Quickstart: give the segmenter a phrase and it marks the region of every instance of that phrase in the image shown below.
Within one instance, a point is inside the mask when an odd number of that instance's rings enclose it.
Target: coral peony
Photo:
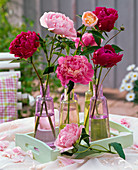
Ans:
[[[15,54],[15,57],[20,57],[22,60],[22,58],[26,59],[32,56],[33,54],[37,49],[39,45],[39,38],[35,32],[27,31],[29,32],[21,32],[21,34],[17,35],[17,36],[10,44],[10,45],[9,49],[11,54]]]
[[[93,13],[98,17],[98,21],[97,25],[99,29],[99,30],[104,31],[110,32],[114,27],[114,24],[117,19],[118,19],[118,14],[116,10],[112,8],[101,7],[96,7],[94,12],[93,10]]]
[[[83,13],[82,18],[82,24],[83,24],[88,27],[93,27],[97,24],[98,20],[97,16],[93,13],[91,11],[87,11]]]
[[[97,46],[97,43],[96,43],[94,38],[92,34],[90,33],[86,33],[84,34],[83,34],[82,38],[82,42],[80,42],[80,38],[74,38],[73,40],[75,43],[75,47],[78,48],[78,45],[83,47],[86,46],[90,46],[88,45],[93,46]]]
[[[107,67],[111,67],[115,65],[122,60],[123,54],[120,55],[120,54],[115,53],[115,51],[112,47],[111,45],[104,45],[106,46],[102,47],[96,51],[95,51],[93,55],[93,59],[92,59],[94,64],[99,64],[101,66]]]
[[[73,124],[68,124],[64,127],[65,128],[61,130],[54,144],[54,145],[60,149],[61,149],[61,152],[63,152],[73,148],[73,144],[75,144],[75,143],[79,138],[81,134],[83,126],[81,125],[79,128],[77,124],[71,123]]]
[[[75,30],[73,21],[68,18],[70,17],[67,17],[63,14],[62,13],[50,12],[45,12],[41,18],[40,17],[40,22],[43,27],[48,28],[48,30],[54,32],[56,34],[62,35],[64,37],[76,37],[77,35],[76,30]]]
[[[75,83],[88,84],[90,80],[91,82],[92,80],[91,78],[93,77],[94,71],[92,68],[91,62],[90,64],[85,56],[80,56],[76,55],[74,56],[70,56],[60,57],[58,60],[58,64],[59,64],[56,71],[57,75],[57,76],[60,80],[63,86],[69,83],[69,80],[73,81]]]

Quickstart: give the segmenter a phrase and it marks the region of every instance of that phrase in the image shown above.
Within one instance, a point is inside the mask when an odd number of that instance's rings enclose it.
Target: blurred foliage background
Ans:
[[[22,22],[21,20],[20,24],[15,24],[11,23],[9,19],[10,19],[11,15],[14,15],[14,13],[10,12],[10,9],[8,5],[10,3],[12,3],[11,0],[0,0],[0,52],[9,52],[9,48],[11,41],[15,39],[15,37],[23,31],[28,31],[28,27],[29,29],[29,30],[33,31],[33,21],[28,18],[25,18],[23,15],[22,17]],[[22,82],[22,86],[20,91],[23,93],[29,93],[30,95],[34,95],[35,91],[39,93],[39,84],[37,78],[37,77],[30,64],[26,64],[26,62],[21,62],[20,68],[21,74],[21,75],[20,81]],[[43,70],[44,67],[45,69],[46,64],[44,61],[43,52],[42,54],[39,48],[38,50],[34,55],[34,62],[37,69],[40,74],[42,74]],[[23,110],[18,112],[20,118],[28,116],[33,116],[35,112],[35,106],[33,107],[29,106],[29,102],[28,100],[23,102]],[[52,75],[50,78],[50,89],[53,93],[55,91],[57,92],[57,88],[61,87],[61,83],[60,82],[55,75]],[[58,92],[57,95],[54,95],[54,102],[56,102],[58,103],[59,96]]]

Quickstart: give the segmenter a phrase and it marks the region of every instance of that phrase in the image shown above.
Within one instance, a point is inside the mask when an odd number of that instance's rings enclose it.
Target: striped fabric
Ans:
[[[17,96],[18,80],[18,75],[8,75],[10,76],[0,77],[0,123],[1,123],[9,121],[16,119],[17,119],[18,115],[17,117]]]

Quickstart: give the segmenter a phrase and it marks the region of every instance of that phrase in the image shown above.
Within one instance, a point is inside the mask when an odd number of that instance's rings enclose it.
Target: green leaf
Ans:
[[[82,15],[75,15],[77,16],[81,18],[82,18]]]
[[[107,35],[106,31],[104,31],[104,33],[109,39],[108,33]]]
[[[52,67],[46,67],[43,73],[43,75],[48,74],[54,72],[54,66],[50,66]]]
[[[65,54],[58,52],[53,52],[53,54],[57,54],[56,55],[65,57]]]
[[[125,155],[121,144],[116,142],[111,143],[109,144],[109,148],[111,148],[111,145],[113,147],[121,158],[125,159]]]
[[[84,28],[85,27],[84,23],[82,26],[77,29],[77,31],[78,31]]]
[[[95,36],[101,38],[105,40],[105,39],[101,33],[97,31],[93,30],[89,30],[91,31],[87,31],[93,34],[93,36]]]
[[[114,27],[113,30],[118,30],[118,28]]]
[[[124,50],[121,49],[121,48],[116,45],[112,44],[112,48],[114,48],[115,52],[118,53]]]
[[[89,47],[82,52],[81,51],[81,55],[87,55],[92,53],[96,50],[102,47],[98,46],[92,46],[90,47]]]
[[[17,59],[13,60],[9,63],[15,63],[24,62],[25,60],[19,58]]]
[[[84,127],[82,130],[82,131],[79,143],[81,143],[82,139],[83,140],[88,144],[86,145],[90,146],[89,141],[89,136],[86,132]]]
[[[67,83],[68,89],[67,94],[69,94],[74,87],[74,82],[70,80],[68,84]]]

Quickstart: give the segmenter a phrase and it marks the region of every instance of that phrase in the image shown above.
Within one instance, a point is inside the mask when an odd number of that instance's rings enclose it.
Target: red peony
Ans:
[[[99,29],[99,30],[104,31],[110,32],[114,27],[114,24],[117,19],[118,19],[118,14],[116,10],[112,8],[101,7],[96,7],[94,12],[93,10],[93,13],[98,17],[98,21],[97,25]]]
[[[17,35],[17,36],[11,43],[9,49],[11,54],[15,54],[15,57],[20,57],[22,60],[22,58],[26,59],[32,56],[33,54],[37,49],[39,45],[39,38],[35,32],[27,31],[29,32],[21,32],[21,34]]]
[[[99,64],[101,66],[108,67],[112,67],[122,60],[123,54],[120,55],[120,54],[115,53],[115,51],[112,47],[111,45],[104,45],[106,46],[102,47],[96,51],[95,51],[93,55],[93,59],[92,59],[94,64]]]

